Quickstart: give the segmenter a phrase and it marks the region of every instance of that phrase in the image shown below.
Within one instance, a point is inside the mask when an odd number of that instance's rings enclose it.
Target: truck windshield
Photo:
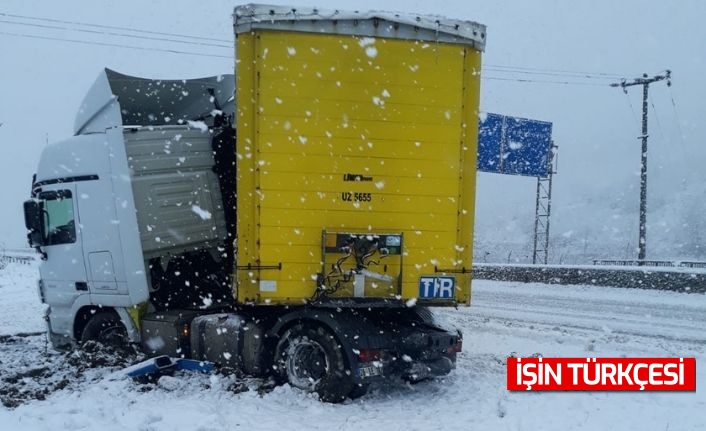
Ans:
[[[39,195],[43,201],[44,245],[53,245],[66,244],[75,242],[76,238],[74,215],[72,195],[70,191],[66,190],[52,192],[46,192]]]

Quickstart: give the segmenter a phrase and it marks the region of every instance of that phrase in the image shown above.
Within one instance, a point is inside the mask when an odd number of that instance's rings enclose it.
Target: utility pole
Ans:
[[[668,86],[671,86],[671,71],[667,70],[663,73],[650,77],[646,74],[629,82],[624,79],[620,82],[610,84],[611,87],[620,87],[627,95],[627,87],[639,85],[643,85],[643,104],[642,135],[638,138],[642,140],[641,163],[640,196],[639,225],[639,240],[638,265],[643,265],[646,257],[646,225],[647,203],[647,164],[648,120],[648,91],[649,85],[655,82],[666,80]]]

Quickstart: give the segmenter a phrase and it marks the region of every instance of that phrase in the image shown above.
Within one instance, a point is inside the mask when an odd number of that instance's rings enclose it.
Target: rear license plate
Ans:
[[[382,366],[378,366],[373,364],[367,364],[358,368],[358,376],[362,378],[373,377],[382,375]]]

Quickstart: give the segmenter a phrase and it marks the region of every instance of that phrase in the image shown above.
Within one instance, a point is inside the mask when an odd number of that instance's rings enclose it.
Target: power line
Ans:
[[[627,99],[632,115],[634,122],[635,120],[635,125],[639,127],[639,121],[637,115],[635,111],[629,95],[626,91],[625,93],[624,93]]]
[[[135,32],[149,34],[178,37],[203,40],[207,40],[217,42],[231,43],[232,41],[228,40],[190,35],[188,36],[180,34],[151,31],[150,30],[138,29],[129,27],[115,26],[82,22],[38,17],[24,15],[12,14],[0,12],[0,16],[50,22],[84,26],[91,27]]]
[[[547,72],[525,70],[520,67],[515,68],[511,67],[500,67],[488,65],[482,68],[485,70],[501,73],[516,74],[565,77],[563,78],[581,79],[613,80],[619,78],[619,75],[612,76],[608,76],[600,74],[584,73],[579,74],[554,72],[546,71]]]
[[[65,27],[52,25],[28,23],[4,20],[0,20],[0,23],[4,23],[14,25],[26,26],[39,28],[54,29],[67,31],[82,32],[94,34],[113,36],[124,37],[138,39],[162,41],[185,44],[226,48],[232,48],[228,45],[215,44],[206,42],[198,42],[166,38],[137,35],[133,35],[122,33],[118,33],[86,29]]]
[[[679,152],[683,160],[684,166],[689,169],[693,168],[692,164],[692,160],[687,155],[683,140],[680,139]],[[661,126],[661,121],[659,120],[659,116],[655,105],[654,105],[652,96],[650,94],[649,100],[655,114],[655,118],[659,129],[660,135],[664,141],[668,140],[667,136],[665,135]]]
[[[26,15],[13,14],[0,12],[0,16],[11,18],[15,18],[48,22],[83,26],[103,29],[118,30],[155,35],[176,37],[184,39],[202,40],[216,42],[226,43],[229,45],[207,44],[204,45],[214,47],[231,49],[232,40],[175,33],[160,32],[131,27],[117,26],[76,21],[72,21]],[[484,66],[484,69],[502,73],[513,73],[533,75],[562,76],[572,78],[601,79],[619,79],[626,75],[603,72],[591,72],[575,70],[539,68],[533,67],[511,66],[496,64],[489,64]],[[121,33],[104,33],[102,34],[124,37],[140,37],[133,35],[128,35]],[[88,31],[85,29],[73,29],[61,27],[55,27],[59,29],[73,31]],[[164,39],[164,41],[183,43],[190,43],[186,41],[177,41],[173,39]],[[9,23],[23,25],[32,25],[29,23],[24,23],[8,21],[2,21]],[[144,37],[144,39],[157,40],[163,40],[159,38],[150,38]],[[48,25],[47,28],[55,28]],[[38,27],[41,25],[34,25]]]
[[[172,49],[147,47],[121,44],[105,42],[91,41],[58,37],[54,37],[6,32],[0,32],[0,34],[10,36],[45,40],[56,41],[60,41],[88,45],[105,46],[144,51],[152,51],[186,55],[207,57],[232,59],[234,57],[227,55],[210,54],[198,52],[184,51]],[[570,85],[587,86],[606,86],[606,84],[602,84],[591,82],[570,81],[544,80],[521,78],[514,78],[491,76],[482,75],[481,79],[538,84]]]
[[[501,74],[550,76],[570,78],[566,80],[520,78],[497,76],[483,76],[482,79],[524,83],[564,85],[597,86],[605,85],[601,83],[576,81],[576,79],[610,79],[621,75],[601,72],[590,72],[556,69],[545,69],[529,67],[498,65],[491,65],[484,66],[483,70]],[[6,32],[0,33],[11,36],[48,40],[61,41],[90,45],[107,46],[136,50],[164,52],[188,55],[221,58],[232,58],[232,56],[221,55],[162,48],[156,48],[115,43],[82,40],[59,37],[52,37],[33,34],[25,34]],[[83,32],[111,36],[123,37],[207,46],[232,50],[231,45],[223,45],[200,42],[194,42],[169,38],[153,37],[67,27],[0,20],[3,23],[41,28]],[[88,26],[98,28],[117,29],[134,32],[173,36],[184,38],[218,41],[231,43],[233,42],[220,39],[151,31],[126,27],[104,25],[73,21],[69,21],[4,13],[0,12],[0,16],[14,18],[29,19],[66,24]]]
[[[674,113],[680,138],[681,144],[684,145],[684,138],[683,131],[682,131],[680,118],[678,113],[676,104],[672,90],[670,85],[669,89],[670,95],[670,96]]]
[[[580,75],[601,76],[607,78],[620,79],[625,75],[611,73],[599,72],[589,72],[572,70],[556,69],[548,69],[529,67],[514,66],[498,65],[486,64],[487,67],[503,69],[513,69],[530,72],[544,72],[565,74],[576,75]]]
[[[37,39],[55,41],[61,41],[89,45],[106,46],[144,51],[153,51],[196,56],[233,59],[233,57],[229,55],[210,54],[198,52],[186,51],[164,48],[156,48],[105,42],[92,41],[50,36],[46,36],[8,32],[0,32],[0,34],[11,36]],[[482,79],[489,80],[509,81],[523,83],[566,85],[593,86],[603,86],[605,85],[593,82],[568,81],[548,80],[544,80],[521,78],[514,78],[482,75]]]
[[[651,106],[652,106],[660,135],[663,140],[666,140],[666,137],[662,129],[661,124],[658,113],[654,104],[653,101],[652,95],[649,95],[649,101]]]
[[[565,85],[593,86],[607,87],[609,84],[603,84],[592,82],[569,81],[547,80],[542,80],[522,78],[514,78],[491,76],[481,75],[481,79],[487,80],[510,81],[524,83],[548,84]]]
[[[681,127],[680,121],[675,102],[671,86],[669,86],[668,89],[670,96],[671,101],[674,114],[674,119],[676,123],[677,128],[677,132],[679,136],[679,146],[684,162],[685,166],[689,168],[693,172],[697,172],[700,168],[696,165],[698,164],[694,158],[688,156],[683,134]]]
[[[206,46],[231,50],[233,41],[223,39],[147,30],[129,27],[89,23],[0,12],[0,16],[11,18],[22,19],[83,26],[104,29],[127,31],[131,32],[165,36],[170,36],[170,38],[153,37],[67,27],[2,20],[0,22],[17,25],[21,25],[42,28],[81,32],[111,36]],[[571,79],[562,81],[558,80],[543,79],[516,78],[496,76],[485,77],[485,79],[526,83],[566,85],[600,85],[602,84],[574,81],[578,79],[597,80],[617,79],[623,76],[618,74],[602,72],[591,72],[572,70],[500,65],[489,64],[484,66],[484,70],[495,73],[515,75],[531,75],[561,77]],[[225,58],[232,58],[232,56],[181,51],[176,50],[135,46],[104,42],[92,42],[74,39],[12,33],[2,33],[15,36],[51,40],[61,40],[74,43],[92,44],[104,46],[112,46],[121,48],[174,53],[181,54]],[[228,45],[172,39],[175,37],[187,39],[229,43]]]
[[[184,51],[162,48],[143,47],[139,46],[128,45],[104,42],[82,40],[57,37],[52,37],[36,35],[14,33],[10,32],[0,32],[0,34],[10,36],[47,40],[56,41],[62,41],[81,44],[114,47],[145,51],[153,51],[196,56],[223,58],[233,59],[233,57],[229,56],[214,54],[208,54],[196,52]]]

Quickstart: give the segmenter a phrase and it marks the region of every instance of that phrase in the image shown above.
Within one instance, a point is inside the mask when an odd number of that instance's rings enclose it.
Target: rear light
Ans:
[[[180,335],[184,338],[188,338],[190,335],[190,328],[188,324],[186,324],[182,326],[180,330]]]
[[[359,361],[363,363],[377,361],[381,359],[382,354],[382,350],[378,349],[361,349],[358,353],[358,357]]]
[[[453,344],[447,348],[447,353],[449,354],[453,354],[460,353],[462,350],[462,339],[458,338],[455,344]]]

